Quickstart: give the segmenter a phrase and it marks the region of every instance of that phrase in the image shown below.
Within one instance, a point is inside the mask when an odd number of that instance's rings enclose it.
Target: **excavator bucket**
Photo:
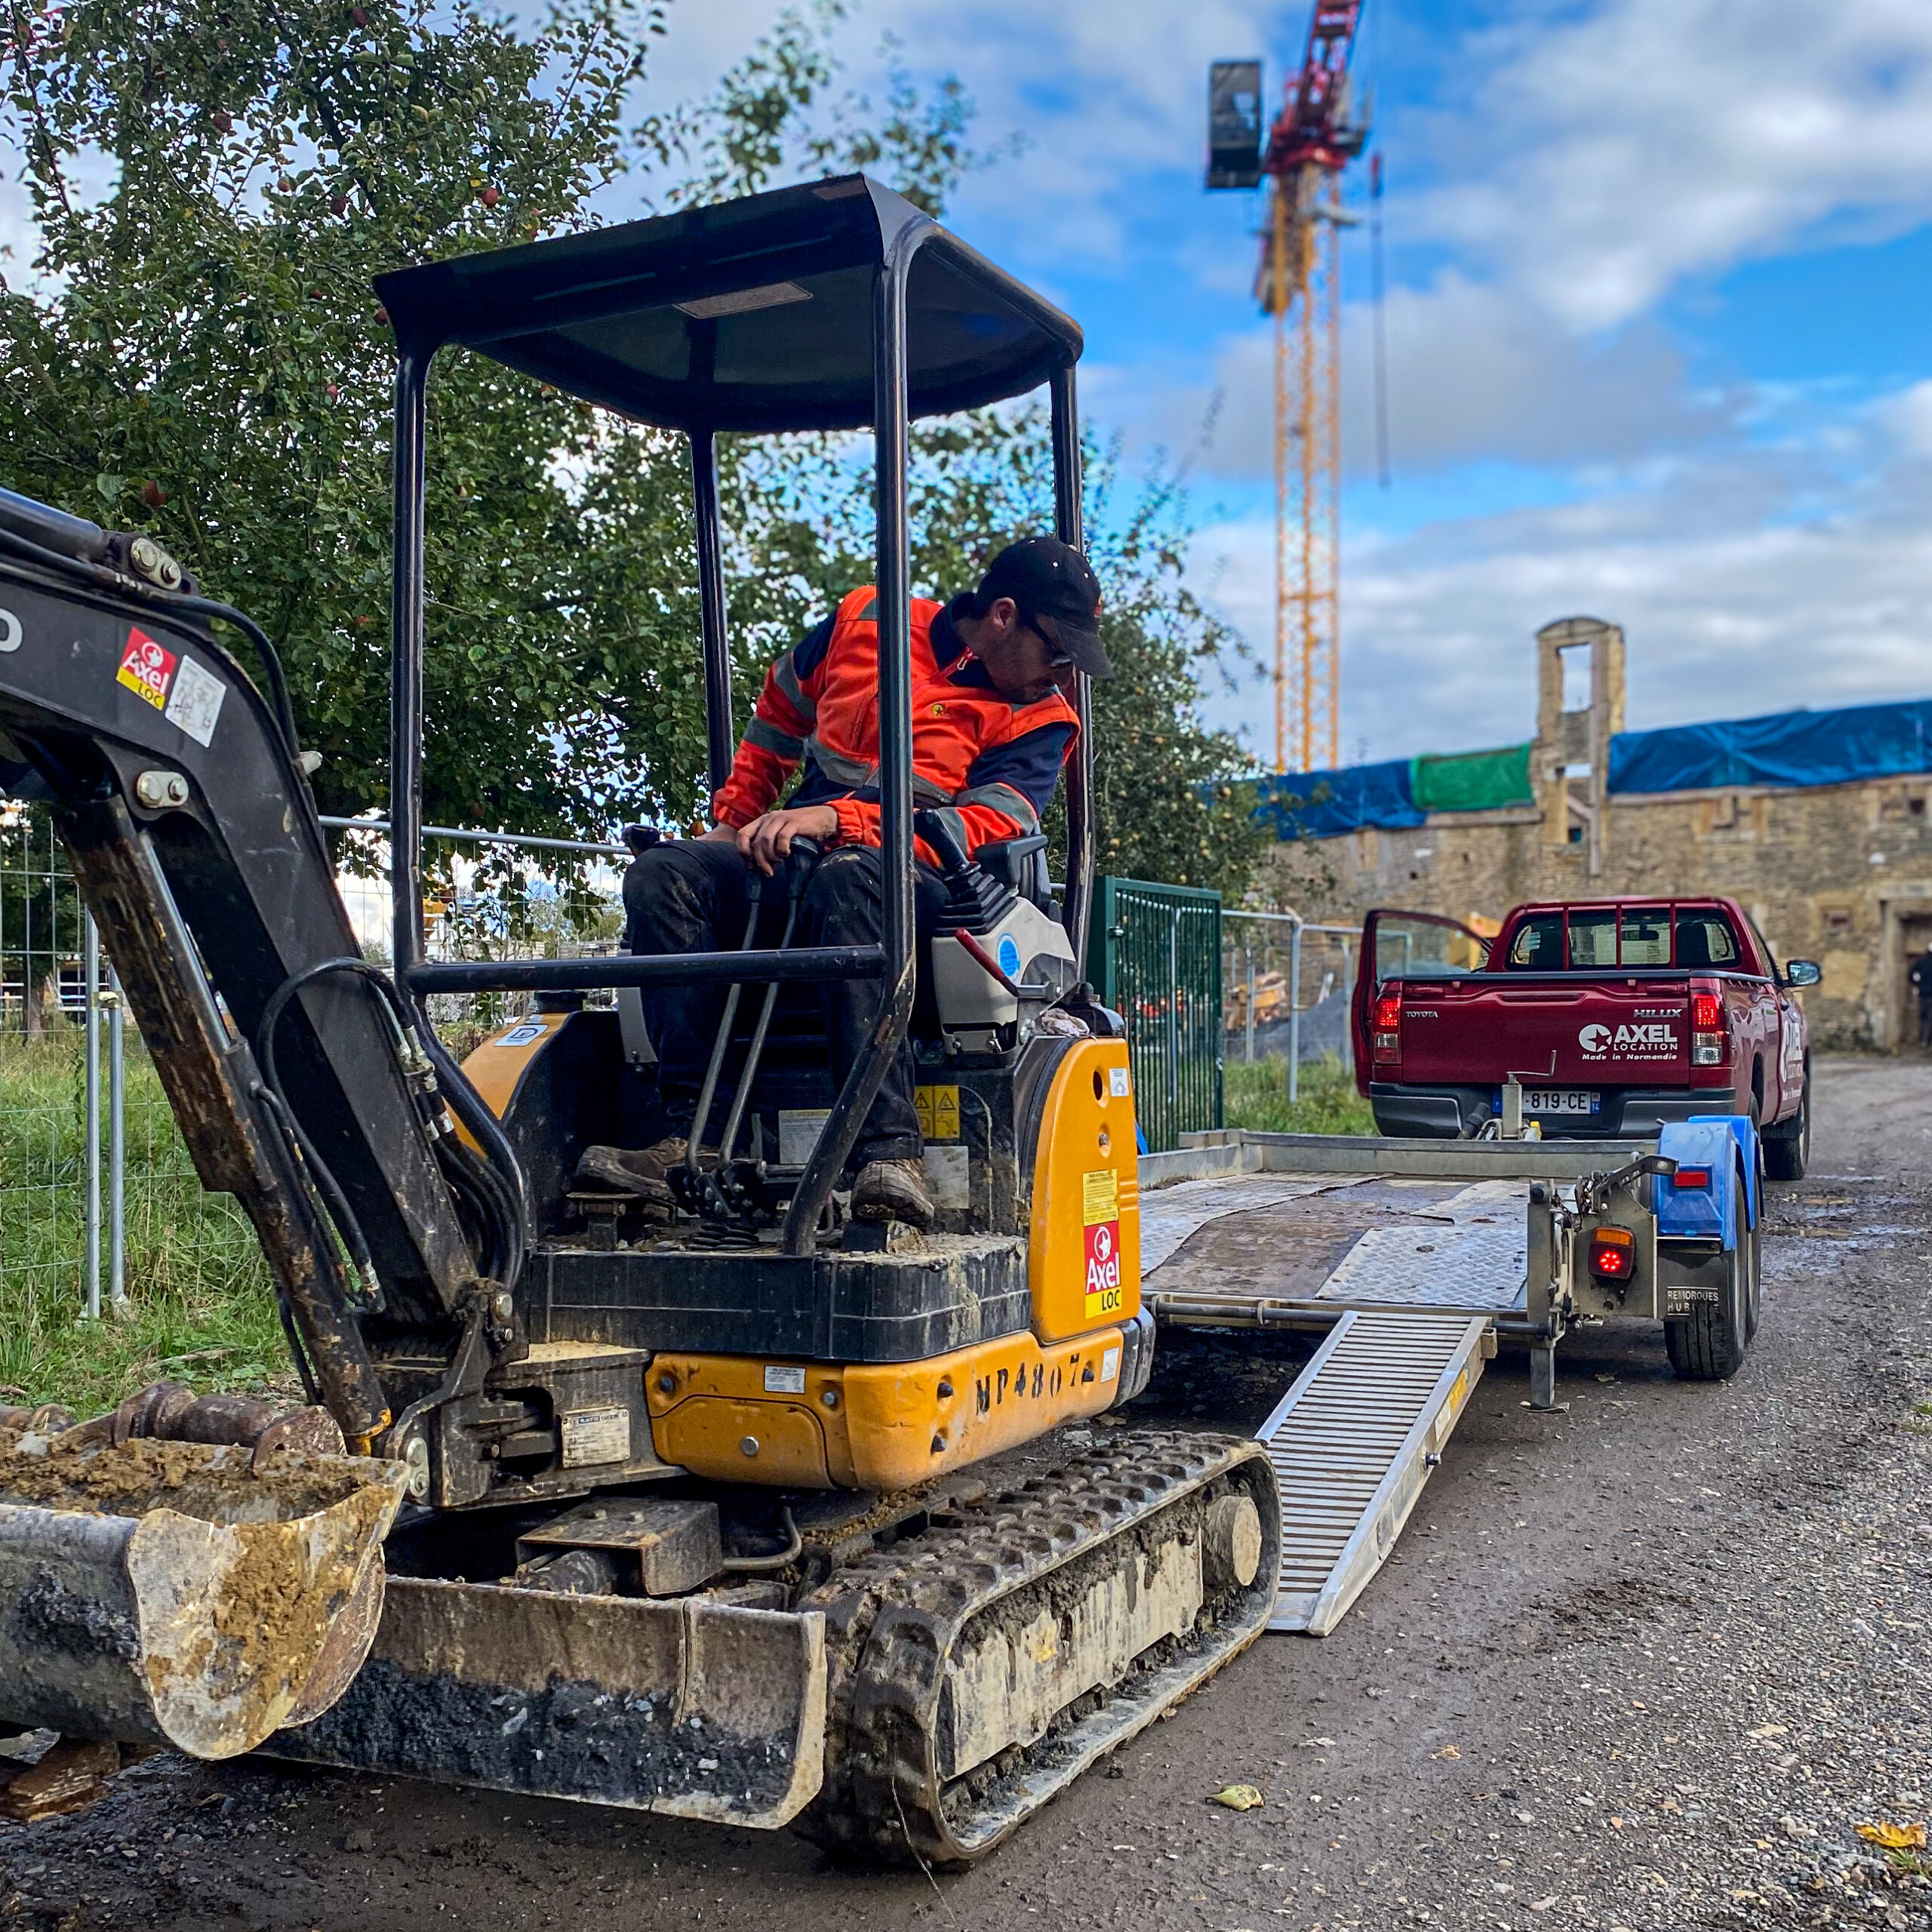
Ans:
[[[37,1433],[0,1435],[0,1720],[82,1739],[168,1746],[202,1759],[223,1758],[253,1749],[280,1725],[306,1721],[334,1703],[361,1666],[380,1622],[383,1596],[383,1541],[400,1502],[407,1474],[401,1463],[285,1450],[265,1458],[240,1445]]]
[[[827,1672],[824,1616],[737,1607],[699,1598],[651,1600],[397,1577],[391,1580],[380,1632],[367,1663],[345,1697],[317,1721],[284,1730],[266,1746],[269,1754],[318,1763],[601,1804],[754,1828],[774,1829],[788,1823],[819,1792],[824,1770]]]

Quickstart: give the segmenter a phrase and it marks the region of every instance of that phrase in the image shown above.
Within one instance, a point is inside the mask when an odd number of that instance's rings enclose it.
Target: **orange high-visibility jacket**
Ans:
[[[964,607],[913,599],[911,608],[914,805],[949,817],[965,850],[1037,831],[1078,730],[1076,713],[1059,691],[1022,705],[1002,695],[958,635],[952,613]],[[880,844],[878,777],[878,638],[875,590],[865,586],[843,598],[836,612],[773,664],[726,782],[712,801],[718,823],[740,827],[774,807],[787,781],[803,762],[805,772],[789,804],[832,804],[838,819],[837,843]]]

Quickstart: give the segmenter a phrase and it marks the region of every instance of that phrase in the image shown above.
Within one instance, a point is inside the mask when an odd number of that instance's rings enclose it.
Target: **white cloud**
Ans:
[[[1493,263],[1502,279],[1574,328],[1605,328],[1642,313],[1681,278],[1718,273],[1742,260],[1786,248],[1819,223],[1856,219],[1863,232],[1897,232],[1932,216],[1932,6],[1907,0],[1604,0],[1567,20],[1527,5],[1510,25],[1472,37],[1460,67],[1488,74],[1456,114],[1425,117],[1448,180],[1416,198],[1406,219]]]
[[[1577,337],[1543,311],[1451,269],[1428,288],[1392,290],[1386,309],[1391,457],[1398,474],[1429,472],[1478,459],[1543,466],[1625,463],[1723,432],[1745,403],[1743,397],[1712,397],[1690,392],[1679,352],[1658,326],[1638,322],[1601,340]],[[1222,404],[1201,466],[1212,475],[1254,477],[1272,467],[1274,365],[1272,328],[1260,325],[1223,342],[1215,359],[1214,385]],[[1100,368],[1088,374],[1088,392],[1140,441],[1179,451],[1194,446],[1214,394],[1207,386],[1177,385],[1161,371]],[[1366,306],[1351,305],[1344,316],[1343,351],[1344,468],[1352,476],[1370,473],[1374,463],[1371,318]]]
[[[1526,738],[1534,728],[1534,632],[1556,617],[1588,613],[1623,625],[1629,640],[1629,722],[1632,728],[1932,695],[1926,614],[1932,609],[1931,384],[1887,397],[1859,419],[1850,434],[1880,469],[1835,489],[1814,452],[1786,452],[1780,462],[1738,451],[1659,464],[1648,487],[1583,502],[1437,523],[1398,538],[1359,536],[1344,552],[1343,633],[1344,758],[1365,737],[1372,759],[1480,747]],[[1223,607],[1257,644],[1272,640],[1272,540],[1266,525],[1250,521],[1203,534],[1198,553],[1226,563]],[[1251,697],[1212,707],[1229,724],[1255,718],[1264,707]],[[1790,506],[1823,499],[1823,512],[1797,518]],[[1264,755],[1272,749],[1265,731],[1250,737]]]

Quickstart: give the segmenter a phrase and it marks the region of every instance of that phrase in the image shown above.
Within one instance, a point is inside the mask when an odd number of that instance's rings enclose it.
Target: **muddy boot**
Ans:
[[[664,1177],[667,1171],[683,1161],[686,1143],[682,1138],[667,1138],[648,1150],[635,1150],[595,1145],[586,1149],[575,1169],[577,1183],[631,1195],[646,1204],[669,1211],[674,1199]]]
[[[857,1177],[851,1197],[852,1213],[857,1220],[872,1222],[896,1220],[921,1229],[931,1229],[936,1212],[925,1184],[922,1162],[916,1159],[892,1159],[869,1161]]]

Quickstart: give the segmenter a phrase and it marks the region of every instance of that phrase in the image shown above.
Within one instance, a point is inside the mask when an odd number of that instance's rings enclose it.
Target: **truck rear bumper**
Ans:
[[[1653,1139],[1663,1125],[1734,1109],[1734,1097],[1729,1090],[1674,1088],[1606,1090],[1597,1115],[1541,1118],[1545,1138]],[[1473,1137],[1498,1110],[1498,1090],[1492,1086],[1426,1086],[1372,1081],[1368,1094],[1379,1133],[1389,1137],[1448,1139]]]

